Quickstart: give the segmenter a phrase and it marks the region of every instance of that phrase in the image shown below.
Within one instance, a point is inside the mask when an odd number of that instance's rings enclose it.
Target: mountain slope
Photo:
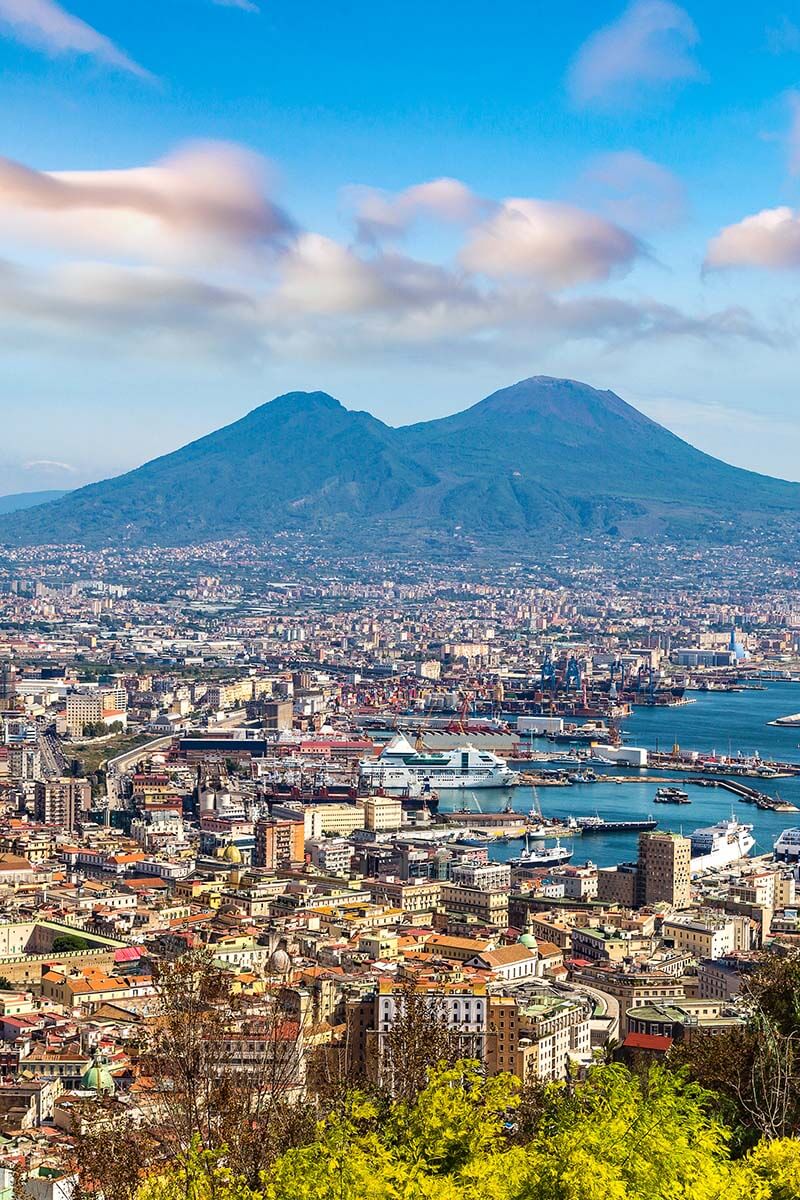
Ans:
[[[377,531],[408,538],[410,547],[429,535],[446,536],[461,528],[498,546],[519,544],[519,536],[564,537],[579,531],[730,539],[731,532],[800,514],[800,486],[729,466],[689,445],[614,395],[574,381],[535,376],[502,390],[452,416],[395,430],[365,412],[351,412],[326,393],[290,393],[259,407],[240,420],[122,476],[83,488],[45,506],[0,518],[0,540],[19,544],[82,541],[90,545],[115,540],[180,544],[244,535],[260,539],[282,529],[318,530],[356,547]]]
[[[393,509],[409,496],[419,480],[392,451],[392,431],[367,413],[350,412],[326,393],[289,393],[256,409],[238,421],[124,475],[85,487],[45,510],[0,525],[0,537],[16,541],[99,542],[126,534],[130,539],[179,544],[249,533],[260,535],[272,530]]]
[[[53,489],[35,492],[14,493],[0,496],[0,514],[9,514],[56,500],[67,494],[65,489]]]

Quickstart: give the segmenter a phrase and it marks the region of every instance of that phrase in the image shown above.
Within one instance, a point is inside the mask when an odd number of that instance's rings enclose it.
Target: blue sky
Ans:
[[[797,410],[800,256],[800,10],[789,5],[647,0],[622,4],[389,0],[228,0],[0,0],[0,338],[6,430],[0,457],[0,492],[69,486],[118,472],[223,424],[283,390],[320,387],[395,424],[446,414],[526,374],[566,374],[614,390],[696,444],[735,463],[800,479],[800,421]]]

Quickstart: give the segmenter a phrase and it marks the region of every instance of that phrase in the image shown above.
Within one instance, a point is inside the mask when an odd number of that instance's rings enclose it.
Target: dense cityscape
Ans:
[[[784,1],[634,0],[552,5],[522,0],[347,0],[0,0],[0,1200],[800,1200],[800,329],[800,13]]]
[[[314,1096],[333,1068],[386,1085],[411,993],[422,998],[484,1072],[553,1084],[582,1078],[601,1054],[626,1064],[663,1059],[699,1035],[744,1031],[751,1015],[745,984],[765,953],[791,952],[800,937],[800,734],[800,588],[770,563],[725,575],[724,556],[666,556],[647,587],[615,585],[616,572],[559,556],[547,565],[433,570],[418,563],[336,563],[309,546],[267,553],[242,543],[134,554],[45,549],[7,552],[0,569],[0,747],[2,938],[1,1164],[9,1187],[21,1160],[30,1174],[65,1176],[78,1105],[94,1102],[136,1124],[148,1107],[143,1041],[163,1019],[164,973],[190,956],[223,975],[239,1000],[222,1054],[234,1073],[279,1066],[281,1096]]]

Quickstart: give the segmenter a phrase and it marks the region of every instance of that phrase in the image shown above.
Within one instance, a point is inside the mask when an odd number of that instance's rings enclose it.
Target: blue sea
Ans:
[[[683,749],[722,754],[759,752],[762,757],[800,763],[800,729],[770,727],[767,722],[800,710],[800,684],[767,683],[764,691],[686,693],[693,703],[673,708],[638,708],[621,724],[624,743],[667,751],[676,743]],[[551,818],[597,814],[609,819],[655,816],[661,828],[689,834],[694,828],[715,823],[734,812],[741,821],[754,825],[755,853],[769,852],[782,829],[800,825],[800,813],[772,813],[741,802],[723,789],[686,786],[692,804],[677,807],[653,804],[657,784],[644,778],[646,772],[625,772],[643,778],[618,784],[600,779],[597,783],[536,789],[543,814]],[[602,867],[637,858],[637,833],[582,836],[574,840],[573,864],[590,860]],[[477,826],[479,822],[478,807],[486,812],[502,809],[511,795],[514,809],[525,814],[531,809],[534,797],[531,788],[519,787],[510,792],[441,793],[440,810],[475,805]],[[778,795],[800,808],[800,776],[775,780],[746,778],[743,782],[772,796]],[[519,841],[490,847],[490,857],[502,861],[520,852]],[[661,770],[652,773],[662,779],[670,773]],[[609,768],[609,774],[620,774],[617,768]],[[676,772],[676,782],[686,776]],[[544,748],[550,744],[543,742],[534,746]]]

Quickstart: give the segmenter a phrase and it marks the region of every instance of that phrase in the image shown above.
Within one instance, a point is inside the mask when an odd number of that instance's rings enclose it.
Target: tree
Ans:
[[[286,1149],[312,1138],[317,1114],[314,1103],[302,1102],[305,1064],[303,1023],[286,1010],[278,993],[255,996],[234,992],[231,975],[206,952],[191,952],[156,972],[159,1005],[137,1056],[142,1078],[140,1119],[135,1123],[113,1115],[114,1103],[105,1105],[113,1114],[100,1122],[95,1105],[90,1107],[77,1138],[77,1158],[82,1170],[82,1184],[98,1187],[104,1197],[128,1200],[146,1173],[161,1178],[165,1164],[176,1163],[197,1175],[206,1170],[210,1200],[217,1200],[215,1172],[223,1167],[238,1185],[256,1187],[263,1171]],[[132,1182],[133,1191],[120,1190],[119,1177]],[[184,1193],[204,1200],[202,1190]]]
[[[742,1147],[752,1146],[759,1137],[780,1138],[800,1132],[800,952],[793,949],[763,955],[757,969],[744,981],[743,998],[750,1011],[745,1027],[719,1033],[696,1031],[683,1043],[676,1045],[670,1053],[671,1065],[686,1068],[697,1081],[720,1094],[729,1122],[739,1124],[738,1144]]]
[[[405,1101],[416,1098],[426,1086],[431,1069],[440,1064],[454,1064],[473,1048],[466,1046],[464,1035],[449,1026],[440,997],[419,988],[410,981],[395,997],[395,1014],[390,1031],[382,1036],[375,1051],[379,1057],[376,1073],[381,1084],[394,1098]]]
[[[519,1102],[519,1082],[507,1074],[487,1079],[477,1062],[462,1061],[433,1072],[426,1087],[413,1101],[397,1100],[387,1106],[359,1091],[350,1091],[346,1105],[321,1121],[311,1144],[288,1151],[264,1174],[257,1200],[666,1200],[786,1200],[774,1181],[793,1180],[795,1161],[789,1150],[743,1163],[732,1162],[727,1151],[728,1132],[711,1116],[712,1098],[687,1080],[656,1066],[643,1082],[619,1065],[595,1067],[586,1083],[569,1095],[562,1086],[550,1085],[554,1102],[548,1120],[528,1147],[513,1144],[508,1135]],[[146,1192],[140,1200],[161,1200]]]
[[[87,940],[75,934],[62,934],[57,936],[53,939],[52,950],[57,953],[62,952],[88,950],[89,944]]]
[[[762,1141],[749,1156],[746,1164],[751,1173],[754,1183],[754,1195],[764,1197],[764,1200],[796,1200],[800,1193],[800,1142],[794,1139],[782,1139],[771,1141]]]

